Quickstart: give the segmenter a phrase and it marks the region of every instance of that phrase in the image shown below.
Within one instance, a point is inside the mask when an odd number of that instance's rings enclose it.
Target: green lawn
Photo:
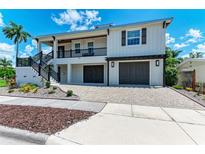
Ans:
[[[7,85],[6,81],[1,79],[0,80],[0,87],[6,87]]]

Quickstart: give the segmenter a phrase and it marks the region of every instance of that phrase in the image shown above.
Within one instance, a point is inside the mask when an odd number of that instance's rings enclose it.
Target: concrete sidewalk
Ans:
[[[184,109],[167,108],[155,107],[132,105],[120,104],[107,104],[105,108],[101,112],[85,121],[83,121],[73,125],[70,127],[48,138],[47,144],[111,144],[205,144],[205,115],[204,111]]]
[[[48,99],[30,98],[16,97],[0,96],[0,104],[9,105],[25,105],[36,106],[49,107],[60,108],[73,109],[87,111],[99,112],[103,109],[106,104],[106,103],[91,102],[81,101],[60,100],[54,99]]]

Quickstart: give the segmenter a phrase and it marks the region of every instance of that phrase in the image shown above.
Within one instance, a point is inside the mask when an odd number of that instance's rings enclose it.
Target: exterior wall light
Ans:
[[[159,66],[160,64],[159,60],[156,60],[155,63],[156,66]]]
[[[111,65],[112,69],[114,66],[114,62],[112,60]]]

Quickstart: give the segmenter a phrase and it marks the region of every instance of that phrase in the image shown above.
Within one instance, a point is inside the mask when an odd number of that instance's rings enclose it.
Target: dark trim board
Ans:
[[[108,61],[112,61],[127,60],[136,60],[151,59],[161,59],[165,58],[165,55],[163,54],[161,55],[152,55],[140,56],[136,56],[122,57],[107,57],[106,60]]]

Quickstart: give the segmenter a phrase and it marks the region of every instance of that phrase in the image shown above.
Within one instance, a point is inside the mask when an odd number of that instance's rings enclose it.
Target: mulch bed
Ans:
[[[47,135],[53,134],[64,129],[77,122],[86,119],[95,114],[97,113],[93,112],[83,111],[77,110],[73,110],[56,108],[44,107],[25,106],[15,105],[0,105],[0,125],[27,130],[34,132],[39,132],[49,134]]]
[[[68,97],[66,97],[66,93],[59,88],[57,86],[57,90],[56,88],[55,93],[50,94],[48,93],[48,89],[44,88],[43,87],[38,89],[37,93],[27,92],[29,93],[24,93],[19,91],[19,89],[12,89],[15,91],[11,93],[8,93],[8,87],[1,87],[0,90],[0,95],[13,96],[22,97],[26,97],[43,98],[50,98],[57,99],[74,100],[79,100],[79,97],[75,95]]]

